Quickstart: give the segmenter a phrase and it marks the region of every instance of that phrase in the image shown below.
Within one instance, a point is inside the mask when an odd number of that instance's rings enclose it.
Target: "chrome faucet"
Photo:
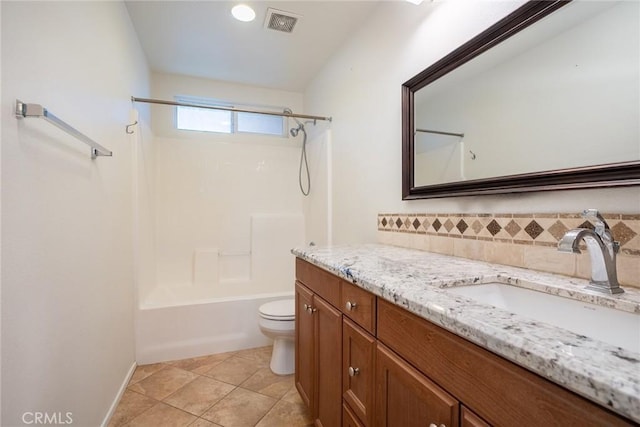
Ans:
[[[616,254],[619,250],[619,242],[614,241],[610,228],[604,219],[596,209],[588,209],[582,212],[582,217],[594,220],[595,226],[594,230],[587,228],[578,228],[567,231],[558,244],[558,250],[562,252],[575,253],[581,253],[579,246],[580,242],[584,241],[587,247],[591,263],[591,278],[589,286],[586,288],[593,290],[610,294],[617,294],[625,292],[619,285],[617,278],[616,265]]]

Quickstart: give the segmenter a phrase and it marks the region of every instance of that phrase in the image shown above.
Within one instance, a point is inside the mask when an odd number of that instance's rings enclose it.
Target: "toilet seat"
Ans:
[[[263,304],[259,308],[259,313],[262,318],[271,320],[282,321],[291,321],[295,320],[295,299],[291,298],[290,299],[278,300]]]

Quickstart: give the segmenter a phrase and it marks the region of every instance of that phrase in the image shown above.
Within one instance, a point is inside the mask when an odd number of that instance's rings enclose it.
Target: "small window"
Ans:
[[[176,129],[222,133],[248,133],[282,137],[286,135],[286,118],[282,116],[265,114],[199,108],[195,107],[176,106]],[[232,104],[227,102],[210,99],[179,97],[176,101],[186,103],[247,109],[261,109],[267,111],[283,111],[284,107],[280,108]]]
[[[284,117],[280,116],[252,113],[239,112],[237,115],[237,131],[242,132],[264,134],[278,136],[283,136],[284,132],[283,130],[285,124]]]
[[[193,107],[177,106],[177,128],[183,130],[189,130],[210,132],[231,133],[233,129],[232,122],[232,115],[230,111],[207,109]]]

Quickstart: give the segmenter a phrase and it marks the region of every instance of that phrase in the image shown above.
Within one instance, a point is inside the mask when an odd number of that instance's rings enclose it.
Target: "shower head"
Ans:
[[[293,119],[298,126],[290,129],[290,134],[292,137],[296,137],[301,130],[306,137],[305,123],[310,123],[308,122],[303,123],[300,121],[295,117],[293,117],[289,116],[289,118]],[[292,110],[288,108],[285,108],[284,111],[285,114],[289,115],[293,114]]]
[[[306,132],[303,123],[298,122],[298,127],[290,129],[290,133],[292,137],[296,137],[301,130],[306,136]]]

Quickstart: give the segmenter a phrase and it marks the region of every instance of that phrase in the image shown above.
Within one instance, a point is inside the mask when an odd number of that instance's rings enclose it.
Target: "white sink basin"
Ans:
[[[532,319],[559,327],[640,354],[640,315],[557,296],[537,291],[499,283],[489,283],[485,284],[447,288],[446,291]]]

